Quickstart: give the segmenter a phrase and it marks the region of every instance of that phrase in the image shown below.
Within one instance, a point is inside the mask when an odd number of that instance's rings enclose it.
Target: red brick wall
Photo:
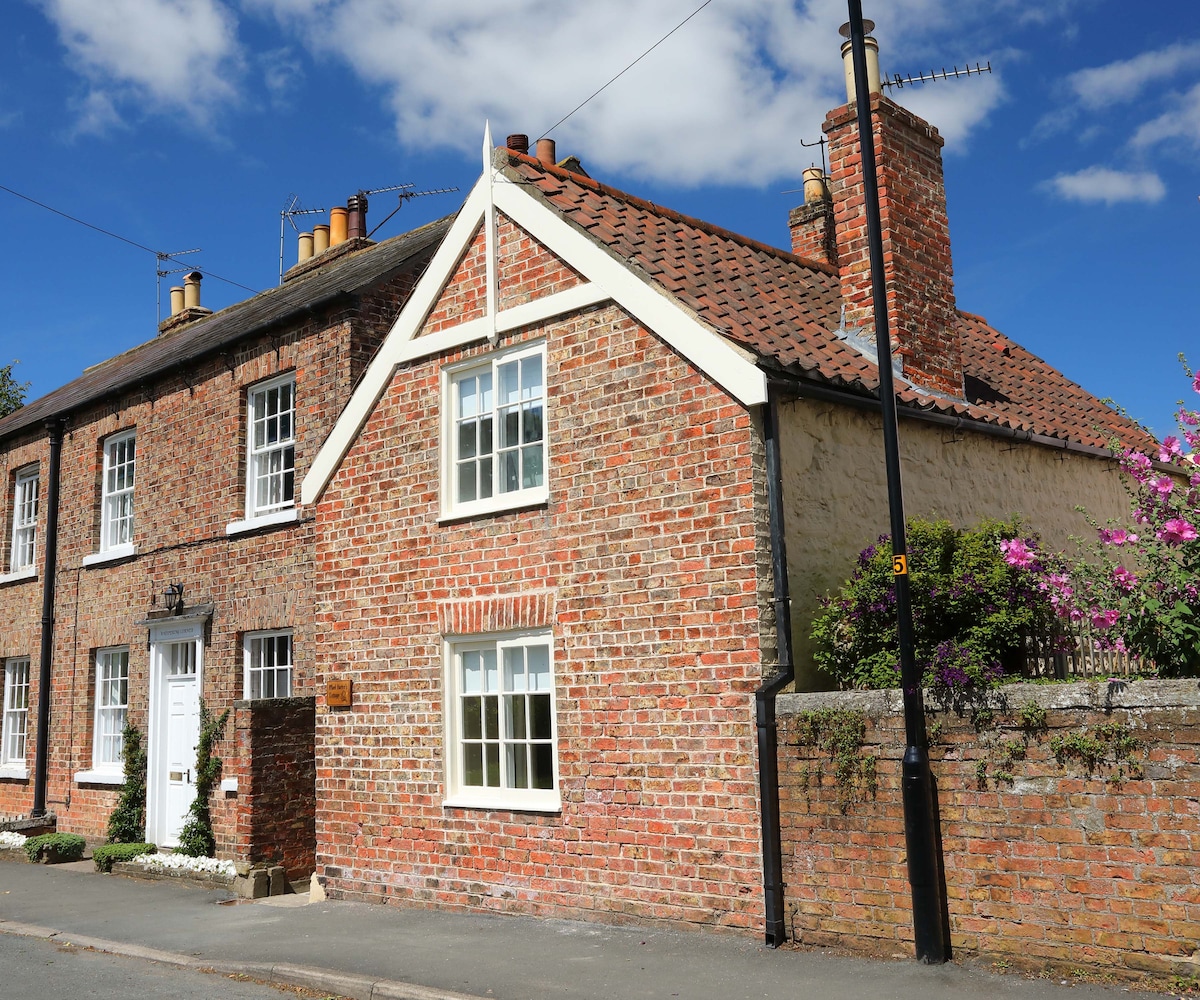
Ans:
[[[28,656],[30,661],[31,693],[27,741],[28,779],[0,778],[0,817],[28,815],[33,803],[33,767],[36,732],[32,722],[36,714],[36,687],[39,668],[42,603],[41,581],[44,555],[43,541],[46,521],[45,498],[47,467],[49,453],[48,440],[43,436],[28,435],[14,441],[6,451],[0,453],[0,473],[3,492],[0,496],[4,506],[0,521],[4,533],[0,537],[0,573],[8,573],[12,533],[12,515],[16,472],[37,462],[40,474],[36,555],[37,577],[0,583],[0,669],[7,658]]]
[[[298,524],[229,537],[225,526],[244,517],[246,388],[268,377],[294,370],[297,382],[296,488],[345,402],[369,355],[393,322],[415,279],[402,272],[354,301],[240,343],[226,355],[200,361],[140,390],[72,416],[63,442],[48,793],[48,808],[58,815],[58,829],[101,838],[120,789],[116,786],[75,782],[74,775],[91,767],[94,706],[93,653],[104,646],[127,645],[130,652],[130,719],[146,733],[149,661],[146,626],[136,623],[161,604],[165,585],[182,581],[186,605],[216,605],[204,650],[202,695],[216,713],[242,696],[244,631],[291,628],[294,635],[294,694],[313,693],[313,647],[311,606],[313,531],[311,515],[301,510]],[[137,427],[135,558],[83,568],[81,560],[98,548],[102,440],[116,431]],[[30,776],[26,782],[0,780],[0,814],[25,814],[31,809],[42,591],[40,579],[0,585],[0,620],[15,626],[0,629],[0,655],[31,655]],[[220,850],[227,855],[236,851],[236,797],[215,795],[212,809]],[[29,442],[10,444],[0,457],[12,471],[41,455],[45,499],[45,433]],[[237,774],[232,725],[218,752],[225,758],[228,777]],[[185,338],[195,329],[187,326],[168,335]]]
[[[832,202],[822,201],[810,205],[806,204],[793,209],[789,214],[789,225],[792,253],[810,260],[838,266],[837,236],[834,212]]]
[[[1200,699],[1194,682],[1136,682],[1109,692],[1106,684],[1010,688],[991,725],[977,732],[968,718],[941,711],[928,716],[935,738],[930,755],[938,785],[953,947],[956,955],[984,955],[1027,966],[1193,974],[1200,936]],[[912,933],[899,772],[905,737],[896,691],[889,706],[883,692],[786,696],[780,700],[780,763],[786,891],[790,933],[802,943],[886,954],[911,954]],[[863,711],[868,733],[859,758],[877,755],[878,794],[863,793],[842,813],[830,760],[799,742],[799,713],[831,706]],[[1121,773],[1112,756],[1092,773],[1076,759],[1056,760],[1052,739],[1071,733],[1094,735],[1097,726],[1115,723],[1127,729],[1140,745]],[[1028,702],[1047,708],[1045,731],[1023,730],[1019,713]],[[1007,744],[1023,747],[1024,757],[1007,757]]]
[[[531,509],[439,524],[440,369],[490,349],[478,344],[400,369],[317,506],[319,679],[352,679],[355,705],[334,711],[317,700],[318,867],[334,896],[465,908],[739,928],[761,927],[762,900],[752,693],[761,679],[758,493],[761,446],[747,413],[619,309],[589,311],[501,341],[501,346],[543,335],[547,343],[549,504]],[[443,806],[443,633],[510,626],[546,624],[553,630],[562,804],[560,815]]]
[[[239,781],[237,797],[237,844],[233,856],[257,864],[282,864],[292,879],[308,876],[315,867],[315,775],[314,744],[315,698],[310,697],[235,702],[234,727],[236,732]]]
[[[497,280],[497,308],[505,309],[572,287],[581,281],[580,276],[564,262],[540,245],[502,213],[498,213],[496,226]],[[487,277],[485,232],[481,225],[461,259],[444,292],[425,320],[424,332],[429,333],[480,318],[486,314]]]
[[[903,359],[905,375],[928,388],[963,398],[961,344],[957,329],[948,220],[941,157],[942,139],[935,128],[885,97],[873,95],[871,104],[888,300],[888,316],[891,338]],[[830,188],[836,211],[837,251],[847,324],[874,331],[873,308],[862,171],[855,104],[832,110],[822,126],[829,140]]]

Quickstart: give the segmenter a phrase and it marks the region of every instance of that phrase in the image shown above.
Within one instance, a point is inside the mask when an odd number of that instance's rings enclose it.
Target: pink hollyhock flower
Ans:
[[[1032,565],[1035,560],[1034,554],[1022,539],[1013,539],[1009,540],[1000,540],[999,546],[1004,555],[1005,560],[1011,567],[1026,568]]]
[[[1195,540],[1198,536],[1195,527],[1183,518],[1173,518],[1165,522],[1157,534],[1157,538],[1166,542],[1170,545],[1175,545],[1183,542]]]
[[[1131,591],[1138,581],[1134,573],[1124,567],[1117,567],[1113,573],[1113,580],[1116,586],[1125,591]]]
[[[1195,377],[1193,383],[1193,388],[1196,392],[1200,393],[1200,372],[1198,372]]]
[[[1090,616],[1093,627],[1105,629],[1112,627],[1119,618],[1119,612],[1114,609],[1098,610],[1100,609],[1093,609]]]
[[[1149,482],[1150,488],[1161,496],[1166,496],[1170,494],[1174,486],[1174,484],[1170,477],[1164,475],[1160,475]]]
[[[1200,414],[1195,411],[1180,410],[1177,416],[1182,423],[1188,426],[1195,426],[1200,425]]]
[[[1166,436],[1160,446],[1159,459],[1163,462],[1168,462],[1182,454],[1182,448],[1179,439],[1172,435]]]
[[[1102,543],[1117,546],[1135,543],[1138,541],[1138,535],[1122,528],[1114,529],[1109,529],[1101,528],[1099,531],[1099,536]]]
[[[1145,483],[1153,467],[1153,463],[1149,457],[1138,452],[1130,450],[1125,452],[1122,459],[1122,464],[1126,471],[1139,483]]]

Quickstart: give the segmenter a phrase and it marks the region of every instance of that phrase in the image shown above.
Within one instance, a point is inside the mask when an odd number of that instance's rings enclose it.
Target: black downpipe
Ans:
[[[755,691],[756,724],[759,765],[760,802],[763,846],[763,869],[766,945],[776,948],[786,941],[778,763],[778,732],[776,714],[776,696],[794,680],[791,620],[791,607],[783,517],[781,464],[779,454],[777,401],[773,387],[768,386],[768,402],[763,411],[763,430],[765,446],[767,489],[777,643],[778,671]]]
[[[56,578],[59,492],[63,422],[60,418],[46,421],[50,447],[46,503],[46,536],[44,540],[43,601],[39,663],[39,682],[34,792],[34,797],[31,818],[40,818],[46,815],[49,743],[51,670],[54,640],[54,609]]]

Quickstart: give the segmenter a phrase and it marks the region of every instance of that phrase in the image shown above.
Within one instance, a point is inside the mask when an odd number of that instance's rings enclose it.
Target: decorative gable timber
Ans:
[[[494,342],[500,334],[568,314],[611,299],[745,407],[766,403],[766,378],[751,352],[730,342],[674,297],[563,216],[526,187],[509,179],[492,165],[490,148],[486,149],[486,170],[470,193],[456,219],[315,459],[301,486],[301,502],[307,505],[317,501],[389,384],[398,365],[486,339]],[[511,224],[511,233],[543,261],[555,261],[565,275],[550,293],[512,306],[499,292],[502,262],[498,252],[502,227]],[[439,311],[436,330],[426,328],[456,272],[477,282],[477,249],[481,244],[484,258],[483,290],[471,302],[470,318],[445,326]],[[483,312],[477,314],[477,298],[483,298]]]
[[[540,298],[550,296],[586,283],[586,279],[503,213],[496,213],[496,244],[494,273],[495,309],[498,314]],[[487,316],[489,278],[486,223],[482,221],[417,334],[422,337]]]

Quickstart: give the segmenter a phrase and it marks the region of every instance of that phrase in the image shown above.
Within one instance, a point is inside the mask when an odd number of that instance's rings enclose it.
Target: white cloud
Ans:
[[[448,146],[468,153],[477,149],[484,117],[490,118],[496,133],[527,132],[535,138],[700,6],[698,0],[608,0],[603,4],[564,3],[559,0],[459,0],[453,4],[411,0],[243,0],[247,11],[269,13],[314,54],[340,59],[366,83],[381,90],[392,111],[397,137],[405,146]],[[561,152],[580,154],[586,165],[679,184],[714,182],[763,184],[795,176],[809,158],[799,142],[818,138],[825,111],[845,100],[837,28],[847,15],[844,0],[744,0],[737,4],[712,3],[553,133]],[[932,34],[959,32],[958,5],[948,0],[897,0],[880,12],[876,33],[889,56],[885,65],[899,68],[911,53],[929,50]],[[953,146],[981,125],[1004,94],[998,79],[926,96],[905,90],[900,100],[927,108]],[[1023,11],[1037,7],[1030,0],[1017,4]]]
[[[70,58],[70,66],[104,91],[114,115],[117,103],[135,103],[156,109],[181,109],[195,121],[206,122],[217,105],[237,99],[234,82],[240,73],[241,61],[236,38],[236,20],[229,7],[217,0],[41,0],[42,9],[57,29]],[[90,95],[79,128],[84,129],[88,111],[99,107]]]
[[[1153,203],[1161,200],[1166,194],[1165,186],[1157,174],[1152,172],[1118,171],[1098,166],[1093,166],[1072,174],[1059,174],[1043,185],[1064,199],[1086,203],[1102,202],[1108,205],[1125,202],[1142,202]]]
[[[90,135],[103,136],[126,125],[114,106],[110,96],[102,91],[92,90],[74,108],[77,118],[72,134],[76,136],[81,135]]]
[[[1164,48],[1142,53],[1134,57],[1074,72],[1067,79],[1068,86],[1084,107],[1091,109],[1099,109],[1136,99],[1149,84],[1169,79],[1180,73],[1200,66],[1200,41],[1194,42],[1178,42]]]
[[[255,60],[273,106],[277,108],[290,107],[292,103],[292,95],[297,91],[304,76],[304,73],[290,48],[286,47],[257,53]]]
[[[1145,148],[1173,140],[1180,140],[1190,146],[1200,148],[1200,83],[1185,94],[1177,97],[1171,101],[1172,106],[1168,111],[1139,127],[1130,142],[1134,147]]]

